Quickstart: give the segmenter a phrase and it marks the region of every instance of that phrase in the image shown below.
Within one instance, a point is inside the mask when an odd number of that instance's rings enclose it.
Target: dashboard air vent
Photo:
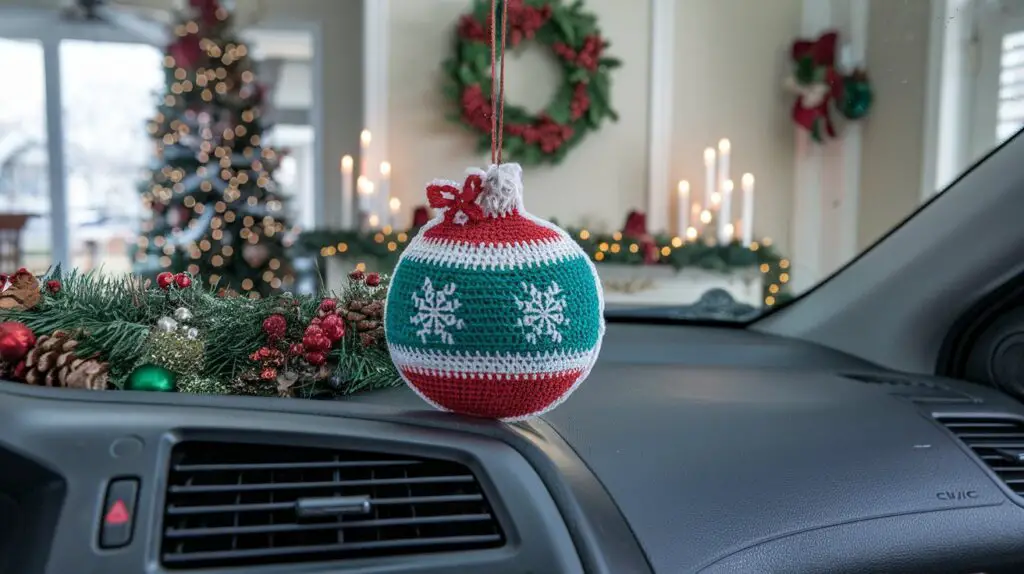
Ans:
[[[1017,419],[992,416],[988,417],[941,417],[937,419],[968,447],[1016,494],[1024,496],[1024,422]]]
[[[476,477],[466,465],[448,461],[356,451],[241,443],[186,442],[176,445],[172,453],[163,520],[161,554],[164,567],[182,569],[245,566],[419,554],[501,547],[506,540]]]
[[[908,398],[914,402],[925,403],[976,403],[981,401],[965,393],[936,381],[925,378],[916,378],[887,373],[845,373],[843,377],[864,383],[886,386],[890,388],[890,394]]]

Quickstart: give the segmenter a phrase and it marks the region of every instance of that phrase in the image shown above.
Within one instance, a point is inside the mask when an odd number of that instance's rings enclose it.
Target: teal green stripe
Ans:
[[[598,341],[600,322],[598,291],[588,260],[581,253],[579,257],[557,263],[516,270],[478,270],[447,267],[404,259],[394,273],[387,305],[386,326],[390,343],[421,349],[528,353],[555,350],[581,352],[593,349]],[[418,326],[409,320],[418,313],[411,295],[415,292],[422,297],[424,281],[427,277],[438,292],[449,284],[455,284],[457,289],[453,296],[462,303],[456,314],[464,323],[461,329],[452,326],[447,328],[454,341],[452,345],[446,344],[438,335],[428,334],[425,344],[417,334]],[[562,336],[561,342],[553,342],[549,336],[540,335],[535,342],[528,341],[527,334],[533,331],[516,323],[523,317],[514,299],[528,300],[529,296],[522,283],[531,284],[542,290],[548,289],[554,281],[561,287],[566,306],[564,314],[570,321],[558,328]]]

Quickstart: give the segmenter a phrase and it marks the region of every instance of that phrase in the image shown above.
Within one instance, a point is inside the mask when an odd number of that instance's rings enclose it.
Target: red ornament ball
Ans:
[[[335,299],[328,298],[321,301],[320,310],[329,313],[335,311],[337,304]]]
[[[321,328],[326,336],[333,342],[340,340],[345,334],[345,322],[337,315],[330,315],[322,319],[321,324]]]
[[[310,352],[305,354],[305,358],[308,363],[314,366],[320,366],[326,363],[326,354],[319,352]]]
[[[29,351],[36,344],[36,338],[33,332],[23,323],[10,321],[12,322],[0,323],[0,357],[5,361],[13,363],[19,361],[26,356]]]
[[[163,272],[158,274],[156,279],[158,287],[165,290],[170,288],[175,279],[174,274],[167,272]]]
[[[263,321],[262,326],[263,331],[270,339],[275,340],[282,338],[285,336],[287,328],[287,322],[284,316],[280,314],[275,314],[268,317]]]
[[[319,326],[321,321],[318,319],[314,319],[315,323],[311,323],[306,329],[304,333],[304,338],[309,337],[318,337],[324,335],[323,329]]]
[[[366,275],[365,280],[365,285],[372,287],[376,287],[380,285],[381,279],[379,273],[374,272]]]
[[[46,286],[48,291],[53,294],[57,294],[61,290],[62,286],[60,280],[48,280]]]
[[[176,285],[179,289],[185,289],[191,286],[192,282],[191,278],[188,274],[184,273],[180,273],[174,276],[174,281]]]

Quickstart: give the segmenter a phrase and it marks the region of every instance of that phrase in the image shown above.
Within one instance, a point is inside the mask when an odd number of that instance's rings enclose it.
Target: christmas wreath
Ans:
[[[244,297],[230,291],[206,289],[188,273],[159,274],[155,286],[134,276],[115,277],[54,271],[41,279],[22,269],[10,276],[0,276],[0,379],[42,386],[97,390],[114,389],[211,394],[327,398],[402,384],[385,345],[383,318],[388,276],[354,270],[341,293],[299,297],[286,293],[262,298]]]
[[[513,50],[531,40],[542,44],[551,50],[563,68],[564,80],[549,105],[540,114],[533,114],[521,107],[504,105],[503,151],[507,160],[524,164],[557,163],[590,132],[599,128],[606,118],[617,120],[617,115],[610,105],[611,70],[621,65],[621,61],[603,54],[609,44],[601,35],[595,15],[584,10],[580,0],[568,5],[556,0],[506,0],[507,47]],[[478,135],[481,150],[490,150],[492,134],[492,114],[491,33],[490,0],[476,0],[472,11],[461,16],[456,29],[454,53],[444,64],[446,80],[445,93],[455,110],[451,117]]]

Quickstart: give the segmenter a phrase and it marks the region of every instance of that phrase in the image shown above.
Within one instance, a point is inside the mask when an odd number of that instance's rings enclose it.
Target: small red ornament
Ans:
[[[314,366],[320,366],[326,363],[326,354],[319,352],[309,352],[304,356],[307,362]]]
[[[275,314],[266,318],[262,324],[262,328],[267,337],[274,341],[285,336],[287,328],[287,322],[284,316],[280,314]]]
[[[366,275],[365,282],[366,285],[372,287],[376,287],[380,285],[381,279],[379,273],[374,272]]]
[[[163,272],[157,275],[157,283],[159,287],[164,290],[168,290],[176,278],[173,273],[167,272]]]
[[[340,340],[345,334],[345,322],[337,315],[329,315],[321,320],[321,327],[325,335],[333,342]]]
[[[319,321],[317,321],[317,324],[312,324],[306,328],[304,333],[304,337],[318,337],[324,335],[323,329],[319,326]]]
[[[326,352],[330,350],[332,346],[332,340],[322,333],[315,335],[306,335],[303,339],[302,343],[306,351],[311,352]]]
[[[47,289],[51,294],[56,294],[60,291],[62,286],[60,280],[49,280],[46,284]]]
[[[328,298],[323,300],[322,299],[320,306],[320,310],[326,312],[333,312],[336,308],[337,303],[334,299]]]
[[[185,289],[191,286],[192,282],[191,278],[188,274],[184,273],[180,273],[175,275],[174,279],[176,286],[180,289]]]
[[[261,370],[260,377],[262,380],[269,381],[273,380],[277,378],[277,371],[273,368],[267,367]]]
[[[9,322],[0,323],[0,358],[10,363],[19,361],[24,358],[36,342],[36,338],[33,332],[25,324],[18,322],[11,321]]]
[[[362,281],[365,275],[363,271],[357,269],[349,273],[350,280],[355,281]]]

